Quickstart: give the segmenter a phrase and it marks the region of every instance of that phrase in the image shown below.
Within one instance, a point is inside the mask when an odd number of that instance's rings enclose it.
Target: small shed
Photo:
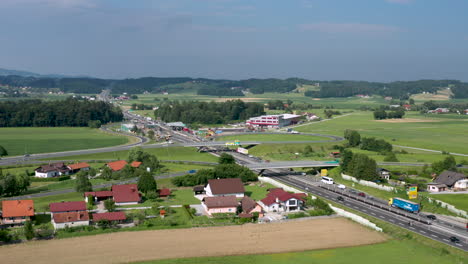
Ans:
[[[157,191],[159,192],[159,197],[167,197],[171,195],[171,190],[167,188],[164,188]]]
[[[205,192],[204,186],[202,185],[198,185],[200,186],[195,186],[193,189],[193,190],[195,194],[196,195],[200,194],[204,194]]]

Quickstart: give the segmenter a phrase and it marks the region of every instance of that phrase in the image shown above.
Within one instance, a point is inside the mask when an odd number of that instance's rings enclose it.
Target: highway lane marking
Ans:
[[[438,238],[438,236],[437,235],[431,234],[431,236]]]
[[[445,241],[449,242],[449,240],[447,239],[442,239]]]
[[[375,213],[371,212],[372,215],[377,215]]]
[[[392,219],[388,219],[389,221],[394,222],[396,222]]]
[[[414,231],[415,228],[410,226],[409,228],[413,229]]]
[[[421,233],[427,233],[423,230],[420,230]]]

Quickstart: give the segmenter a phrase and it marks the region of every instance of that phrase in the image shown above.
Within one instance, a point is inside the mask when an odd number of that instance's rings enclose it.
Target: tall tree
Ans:
[[[88,176],[84,173],[78,173],[76,176],[75,190],[78,192],[82,192],[82,193],[90,191],[92,191],[92,185],[88,178]]]
[[[147,194],[150,192],[156,192],[157,190],[157,184],[152,174],[149,172],[144,171],[140,176],[137,184],[139,190],[144,193]]]
[[[0,157],[5,156],[9,155],[8,154],[7,150],[2,146],[0,144]]]
[[[27,240],[30,240],[34,238],[35,237],[35,233],[33,225],[31,221],[29,220],[24,223],[23,231],[25,236]]]
[[[219,164],[235,164],[236,161],[235,160],[233,156],[229,154],[225,153],[222,153],[219,158],[218,161]]]

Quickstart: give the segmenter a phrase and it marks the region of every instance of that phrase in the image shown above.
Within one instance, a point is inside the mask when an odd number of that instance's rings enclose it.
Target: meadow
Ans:
[[[438,194],[434,195],[430,195],[429,197],[435,199],[445,202],[454,206],[458,209],[460,209],[468,212],[468,194]]]
[[[74,128],[70,127],[16,127],[14,128],[0,128],[0,143],[8,152],[10,156],[22,155],[27,153],[29,154],[55,152],[74,150],[99,148],[120,145],[128,143],[129,139],[125,136],[121,136],[104,133],[97,129],[92,129],[84,127],[78,127]]]
[[[232,141],[236,140],[243,141],[259,141],[263,142],[268,141],[304,141],[327,140],[330,138],[323,137],[306,135],[296,134],[259,134],[251,133],[253,134],[241,135],[234,135],[220,136],[215,139],[218,141],[228,141],[232,140]]]

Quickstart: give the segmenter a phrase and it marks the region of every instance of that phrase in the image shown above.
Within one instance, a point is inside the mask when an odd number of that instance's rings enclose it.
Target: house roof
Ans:
[[[91,167],[90,166],[89,164],[85,162],[80,162],[82,163],[71,164],[67,166],[72,170],[75,170],[85,168]]]
[[[269,206],[275,203],[276,203],[276,197],[272,196],[267,196],[267,197],[261,200],[261,201],[264,205]]]
[[[438,183],[430,183],[426,184],[429,185],[434,186],[439,188],[444,187],[448,187],[444,184]]]
[[[44,165],[38,168],[34,171],[41,172],[45,173],[53,171],[57,171],[59,170],[55,167],[51,165]]]
[[[447,171],[442,172],[434,181],[434,182],[444,184],[448,186],[449,187],[453,186],[457,181],[468,177],[461,173],[445,170]]]
[[[116,161],[107,163],[107,166],[113,170],[114,171],[118,171],[122,169],[128,164],[127,161],[123,160],[118,160],[120,161]]]
[[[126,216],[124,212],[107,212],[105,213],[96,213],[92,214],[93,221],[105,220],[112,221],[116,221],[125,220],[126,218]]]
[[[212,193],[216,195],[228,194],[239,193],[244,193],[245,191],[243,184],[240,178],[227,178],[225,179],[212,179],[208,180],[208,184],[210,187]]]
[[[131,166],[135,168],[137,168],[143,163],[138,161],[134,161],[130,163],[130,167]]]
[[[139,202],[141,198],[137,187],[137,184],[128,184],[126,185],[113,185],[112,188],[113,196],[114,200],[116,203],[129,202]]]
[[[77,212],[72,212],[56,213],[53,215],[53,219],[55,223],[65,223],[70,222],[85,221],[89,221],[89,215],[87,211],[81,211]]]
[[[238,206],[238,202],[235,196],[222,196],[218,197],[205,197],[203,200],[207,208],[215,208],[232,207],[236,207]]]
[[[267,197],[261,200],[263,204],[267,205],[268,206],[272,204],[276,203],[276,199],[277,197],[279,201],[284,202],[291,199],[296,199],[304,201],[304,199],[307,195],[304,193],[290,193],[285,191],[281,188],[272,188],[274,189],[270,189],[268,195],[267,193]]]
[[[202,185],[197,186],[193,187],[193,191],[195,192],[199,192],[204,191],[204,186]]]
[[[33,200],[9,200],[7,201],[2,201],[2,216],[5,217],[15,217],[30,216],[34,216],[34,204]]]
[[[248,213],[240,213],[238,216],[241,218],[251,218],[254,216],[252,214]]]
[[[56,212],[60,212],[79,211],[87,211],[86,204],[84,201],[72,201],[70,202],[64,202],[54,203],[50,203],[49,208],[50,206],[50,211],[54,213]]]
[[[90,195],[92,195],[94,197],[100,198],[111,197],[113,196],[113,192],[111,191],[97,191],[95,192],[86,192],[84,193],[84,197],[86,197]]]
[[[170,189],[166,188],[161,189],[159,191],[159,195],[162,196],[169,196],[171,193]]]
[[[242,211],[246,213],[251,213],[249,212],[255,208],[257,204],[256,201],[247,196],[244,196],[241,201]]]

